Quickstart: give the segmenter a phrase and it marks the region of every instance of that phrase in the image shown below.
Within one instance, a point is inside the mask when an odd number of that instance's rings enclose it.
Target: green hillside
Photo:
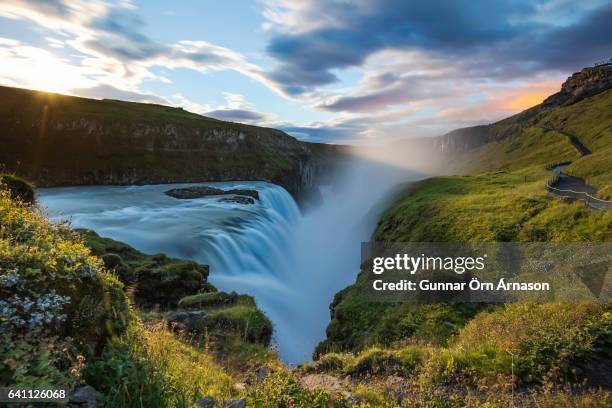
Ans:
[[[489,133],[494,141],[487,143],[460,156],[458,162],[450,170],[468,173],[496,170],[515,170],[538,164],[543,165],[571,161],[572,165],[567,169],[567,173],[585,178],[588,182],[598,187],[600,198],[608,199],[612,197],[612,161],[611,157],[612,137],[612,89],[570,105],[551,108],[537,107],[489,126]],[[593,154],[582,157],[569,141],[567,135],[574,135]]]
[[[521,373],[515,383],[527,387],[537,383],[556,390],[565,382],[579,381],[588,373],[589,365],[612,354],[610,304],[572,305],[562,303],[502,305],[371,303],[364,299],[362,287],[367,283],[363,271],[354,284],[337,293],[331,306],[332,319],[327,329],[327,337],[315,351],[316,362],[304,369],[310,372],[324,372],[340,375],[382,376],[397,375],[408,378],[406,386],[419,396],[412,402],[423,406],[428,399],[436,406],[480,406],[487,401],[492,406],[507,406],[503,390],[512,382],[508,378],[508,350],[514,350]],[[548,193],[544,185],[552,176],[546,165],[565,162],[573,162],[563,171],[585,179],[597,188],[599,197],[611,199],[612,186],[612,89],[570,103],[556,104],[545,103],[494,124],[453,132],[434,142],[446,147],[447,159],[453,163],[448,176],[431,178],[409,185],[383,214],[373,234],[373,240],[392,242],[463,242],[524,242],[537,241],[560,242],[612,241],[612,210],[592,210],[581,202],[568,202]],[[605,406],[611,394],[578,402],[580,391],[570,395],[559,392],[553,406]],[[595,320],[604,325],[598,335],[589,329]],[[547,406],[535,398],[518,404]],[[479,393],[475,390],[485,385],[496,393]],[[454,401],[451,389],[459,394]],[[584,330],[595,336],[580,334]]]

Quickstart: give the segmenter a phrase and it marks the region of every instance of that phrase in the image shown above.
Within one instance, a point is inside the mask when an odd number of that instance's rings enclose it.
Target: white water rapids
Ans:
[[[122,241],[146,253],[164,252],[170,256],[194,260],[211,266],[210,281],[221,290],[251,294],[274,324],[274,339],[278,343],[281,357],[287,363],[298,363],[309,360],[315,345],[325,337],[325,328],[329,321],[329,305],[335,293],[354,281],[359,270],[361,241],[368,240],[378,214],[376,205],[395,183],[406,178],[380,167],[352,171],[339,192],[323,187],[324,204],[302,216],[292,197],[281,187],[263,182],[224,182],[188,184],[132,186],[93,186],[39,189],[40,202],[54,219],[68,218],[74,227],[93,229],[100,235]],[[219,197],[179,200],[163,194],[167,189],[206,184],[223,189],[236,188],[258,190],[261,199],[254,205],[221,202]]]

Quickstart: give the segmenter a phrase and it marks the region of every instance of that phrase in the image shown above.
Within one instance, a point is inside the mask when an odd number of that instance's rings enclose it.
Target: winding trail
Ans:
[[[590,155],[592,152],[585,146],[582,143],[577,136],[561,130],[544,126],[540,126],[539,128],[547,131],[553,131],[558,133],[566,137],[572,146],[576,149],[578,153],[582,156]]]
[[[566,174],[562,170],[572,162],[566,162],[555,166],[551,169],[557,177],[554,182],[548,182],[546,185],[547,190],[553,194],[560,197],[567,197],[584,201],[589,207],[595,210],[599,210],[612,209],[612,202],[607,201],[594,197],[597,192],[597,188],[586,183],[583,179]]]
[[[599,210],[612,209],[612,202],[603,200],[594,196],[597,194],[597,188],[586,183],[583,179],[566,174],[562,170],[572,162],[564,162],[554,166],[550,169],[555,175],[555,179],[546,183],[546,189],[551,193],[562,198],[567,198],[581,200],[585,202],[589,207],[595,210]],[[566,137],[574,149],[583,157],[592,153],[580,140],[577,136],[561,130],[544,126],[537,127],[546,131],[552,131],[560,134]]]

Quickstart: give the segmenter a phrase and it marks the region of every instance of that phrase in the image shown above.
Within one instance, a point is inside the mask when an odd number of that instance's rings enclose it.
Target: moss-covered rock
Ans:
[[[238,304],[248,306],[255,306],[254,299],[248,295],[239,294],[235,292],[228,293],[224,292],[207,292],[185,297],[180,300],[177,307],[184,309],[204,309],[226,307],[233,306]]]
[[[172,308],[176,306],[181,298],[203,292],[215,290],[207,281],[209,267],[192,261],[172,258],[168,257],[164,254],[145,254],[124,243],[100,236],[91,230],[80,230],[87,244],[95,255],[101,256],[109,270],[114,270],[120,279],[133,290],[135,303],[140,306],[150,307],[159,306],[163,308]]]

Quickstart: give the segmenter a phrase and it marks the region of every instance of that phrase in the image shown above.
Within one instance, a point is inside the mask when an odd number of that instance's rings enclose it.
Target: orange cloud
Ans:
[[[521,111],[540,103],[549,96],[559,90],[560,86],[559,81],[544,81],[546,82],[533,83],[529,83],[520,88],[514,89],[506,94],[502,100],[500,97],[500,103],[499,108],[510,111]]]

